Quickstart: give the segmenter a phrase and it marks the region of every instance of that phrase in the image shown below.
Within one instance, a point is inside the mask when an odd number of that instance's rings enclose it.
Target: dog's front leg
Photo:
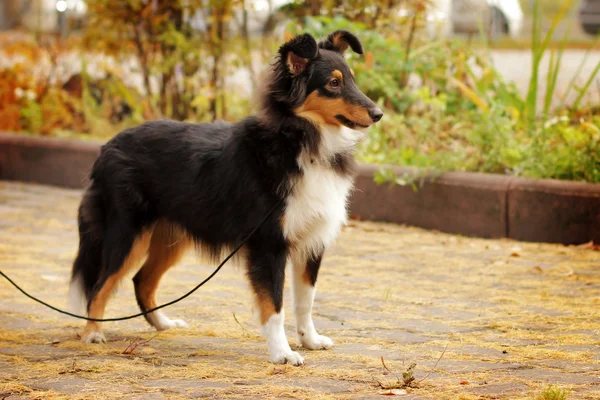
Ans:
[[[323,254],[322,252],[315,256],[302,256],[298,254],[292,256],[293,271],[292,282],[292,289],[294,300],[294,308],[297,325],[297,339],[299,344],[308,349],[314,350],[331,348],[334,344],[330,338],[318,334],[314,326],[312,315],[312,310],[315,293],[315,285]]]
[[[248,274],[255,293],[258,307],[260,313],[261,333],[265,337],[272,362],[282,364],[302,365],[304,361],[300,354],[291,350],[285,333],[284,326],[283,293],[286,259],[285,243],[275,247],[272,242],[268,246],[263,244],[271,241],[266,240],[257,248],[251,248],[248,254]]]

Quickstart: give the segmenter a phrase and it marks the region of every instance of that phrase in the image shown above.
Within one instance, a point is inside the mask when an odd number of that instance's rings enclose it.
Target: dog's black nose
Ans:
[[[376,108],[369,110],[369,114],[373,121],[374,122],[376,123],[377,122],[382,118],[383,114],[382,110],[380,108],[376,107]]]

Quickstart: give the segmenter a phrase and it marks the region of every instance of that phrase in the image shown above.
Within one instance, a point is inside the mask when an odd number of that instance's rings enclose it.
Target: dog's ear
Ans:
[[[325,49],[340,52],[338,53],[343,53],[350,47],[355,53],[359,54],[363,54],[363,50],[362,45],[358,38],[350,32],[343,30],[338,30],[328,35],[327,39],[319,43],[319,47]]]
[[[280,47],[279,51],[281,62],[285,63],[288,69],[293,76],[296,76],[302,73],[311,60],[317,56],[318,52],[318,48],[316,40],[309,34],[303,34],[293,38]]]

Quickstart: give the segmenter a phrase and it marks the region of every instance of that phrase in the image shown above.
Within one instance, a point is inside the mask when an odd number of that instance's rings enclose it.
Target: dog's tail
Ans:
[[[87,309],[102,270],[102,258],[105,214],[102,195],[94,183],[86,191],[81,202],[78,215],[79,235],[80,239],[78,253],[73,265],[68,300],[70,312],[80,313]]]

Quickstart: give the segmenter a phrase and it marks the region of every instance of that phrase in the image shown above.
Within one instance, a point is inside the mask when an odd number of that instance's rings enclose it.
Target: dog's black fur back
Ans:
[[[73,275],[82,277],[84,291],[88,301],[107,277],[116,272],[112,268],[119,268],[130,249],[134,238],[160,218],[164,218],[185,228],[213,258],[222,253],[222,246],[238,244],[290,190],[286,183],[300,172],[295,161],[307,130],[290,126],[284,132],[273,132],[259,122],[256,117],[250,117],[236,124],[191,124],[164,120],[149,122],[122,132],[103,147],[90,175],[92,183],[85,193],[79,212],[80,252],[73,269]],[[283,210],[278,208],[260,230],[259,238],[277,243],[283,241],[279,221]]]

